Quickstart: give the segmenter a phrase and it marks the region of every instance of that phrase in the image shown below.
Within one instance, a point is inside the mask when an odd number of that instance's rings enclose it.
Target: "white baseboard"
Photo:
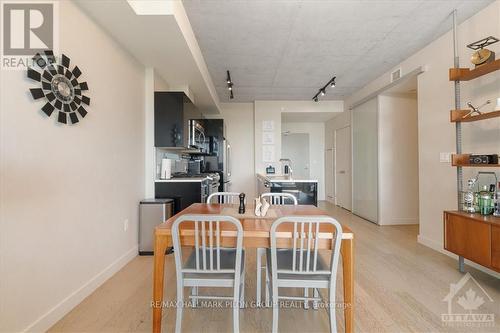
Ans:
[[[443,244],[440,243],[420,235],[418,235],[417,239],[418,243],[419,243],[432,249],[444,254],[457,260],[458,260],[458,256],[455,254],[445,250],[443,247]],[[500,279],[500,273],[496,272],[485,267],[465,259],[465,264],[466,264],[476,269]]]
[[[382,226],[385,225],[415,225],[419,224],[419,219],[417,218],[390,218],[392,219],[381,220],[378,224]]]
[[[92,293],[107,280],[122,268],[129,262],[138,255],[138,245],[136,245],[91,279],[64,299],[43,315],[23,330],[23,332],[45,332],[56,323],[76,306]]]

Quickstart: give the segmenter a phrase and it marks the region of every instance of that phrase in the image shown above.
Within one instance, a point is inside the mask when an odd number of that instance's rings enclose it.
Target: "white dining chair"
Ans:
[[[224,203],[229,204],[238,204],[239,202],[239,197],[240,193],[234,192],[214,192],[208,196],[206,203],[209,204],[216,203],[220,203],[220,204]]]
[[[259,306],[261,303],[262,269],[264,269],[265,281],[265,300],[266,304],[269,304],[269,299],[270,277],[268,273],[267,262],[265,261],[267,265],[262,266],[262,259],[266,252],[266,248],[257,248],[256,255],[256,270],[257,274],[256,289],[256,301]],[[269,200],[270,205],[284,205],[288,204],[297,205],[298,203],[297,198],[293,195],[289,193],[282,193],[269,192],[261,194],[260,199],[264,199]],[[305,291],[305,296],[307,296],[307,291]]]
[[[197,293],[188,297],[195,303],[200,299],[221,299],[232,300],[233,318],[233,332],[239,332],[239,310],[243,305],[245,273],[245,265],[243,245],[243,229],[239,220],[230,216],[208,215],[182,215],[173,222],[172,229],[172,237],[174,248],[177,285],[177,296],[176,333],[181,333],[182,315],[184,304],[183,292],[185,287],[196,288],[200,287],[223,288],[233,288],[233,296],[202,296]],[[185,223],[193,227],[188,231],[194,233],[194,248],[184,261],[180,238]],[[236,248],[225,248],[221,246],[221,238],[236,237]],[[234,226],[234,236],[229,235],[226,227],[222,236],[221,224],[226,226],[229,224]]]
[[[291,300],[320,301],[318,289],[327,289],[329,294],[327,307],[329,315],[330,327],[330,332],[336,332],[335,302],[336,280],[340,251],[342,232],[342,228],[338,221],[328,216],[290,216],[277,219],[273,224],[270,231],[271,247],[267,257],[271,272],[272,280],[272,304],[273,310],[272,333],[278,333],[279,300]],[[315,292],[313,297],[307,297],[279,296],[279,288],[313,288]],[[325,262],[318,253],[318,242],[323,242],[331,240],[331,250],[328,250],[330,257],[329,263]],[[290,233],[292,237],[292,247],[283,249],[277,247],[277,239],[282,238],[290,238]],[[322,225],[330,225],[334,226],[334,231],[320,231]]]

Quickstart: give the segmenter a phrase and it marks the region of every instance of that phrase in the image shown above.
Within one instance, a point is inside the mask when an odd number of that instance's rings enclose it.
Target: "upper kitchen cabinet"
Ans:
[[[191,103],[188,97],[182,92],[155,92],[154,108],[155,140],[155,147],[176,147],[181,148],[187,146],[187,133],[184,133],[186,124],[188,119],[185,114]]]

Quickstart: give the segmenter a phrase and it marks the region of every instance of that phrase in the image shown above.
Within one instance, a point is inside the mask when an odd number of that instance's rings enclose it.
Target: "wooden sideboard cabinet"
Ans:
[[[444,211],[444,248],[449,251],[476,263],[496,271],[500,273],[500,218],[492,216],[482,216],[479,214],[473,214],[457,211]]]

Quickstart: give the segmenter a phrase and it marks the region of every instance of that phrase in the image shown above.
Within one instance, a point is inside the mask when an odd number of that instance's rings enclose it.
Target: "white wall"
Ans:
[[[318,102],[308,101],[255,101],[255,171],[258,173],[265,173],[265,168],[269,165],[273,165],[278,171],[280,166],[279,161],[281,153],[281,113],[298,112],[342,112],[344,107],[343,101],[322,101]],[[262,129],[263,121],[274,121],[275,161],[270,163],[262,161]]]
[[[325,124],[320,122],[302,123],[291,122],[289,123],[282,123],[282,131],[289,131],[292,133],[302,133],[309,134],[309,164],[310,178],[313,179],[318,180],[318,200],[325,200],[325,162],[324,158],[325,144]],[[292,162],[292,168],[293,166],[293,160]]]
[[[25,71],[2,71],[0,91],[0,207],[0,296],[0,331],[12,332],[25,330],[44,331],[135,255],[137,250],[138,202],[144,194],[144,69],[70,1],[61,1],[59,5],[60,13],[60,49],[83,71],[82,78],[89,83],[91,103],[87,117],[75,125],[56,125],[54,114],[49,120],[40,110],[43,101],[33,101],[27,90],[36,84],[27,78]],[[124,219],[129,219],[129,229],[124,231]]]
[[[378,223],[382,225],[405,224],[418,224],[419,205],[418,176],[418,140],[417,117],[417,96],[409,94],[378,95],[378,191],[379,195],[378,210],[379,218]]]
[[[393,68],[402,67],[403,74],[425,65],[426,71],[418,76],[418,126],[419,148],[419,215],[420,221],[419,242],[441,251],[443,245],[442,211],[449,209],[456,209],[456,170],[448,163],[439,163],[439,152],[455,152],[455,126],[449,120],[449,111],[454,108],[453,83],[448,80],[448,69],[453,67],[453,52],[452,35],[450,31]],[[461,67],[472,67],[468,60],[471,52],[465,45],[470,42],[492,35],[498,37],[500,33],[500,2],[496,1],[461,24],[458,30]],[[483,153],[500,152],[500,118],[468,124],[463,124],[464,132],[463,136],[464,152],[472,152]],[[481,104],[487,99],[493,99],[500,96],[500,73],[498,71],[472,81],[462,83],[461,105],[465,108],[465,103],[470,100],[475,104]],[[390,70],[345,100],[347,107],[390,83]],[[489,48],[500,54],[500,42]],[[478,170],[469,169],[465,171],[465,179]],[[494,105],[482,111],[491,111]],[[451,30],[451,16],[449,22]]]
[[[221,115],[208,116],[212,118],[223,118],[226,126],[226,135],[231,145],[232,157],[232,184],[231,191],[245,192],[248,198],[254,198],[256,194],[255,189],[254,147],[254,103],[221,103]]]

